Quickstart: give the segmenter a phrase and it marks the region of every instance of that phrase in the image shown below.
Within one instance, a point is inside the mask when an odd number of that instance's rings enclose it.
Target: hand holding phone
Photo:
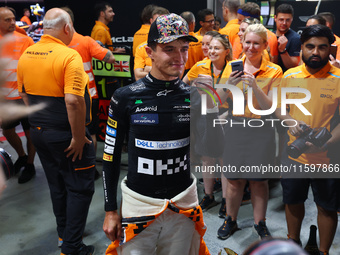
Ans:
[[[232,72],[232,73],[236,71],[239,73],[231,74],[228,80],[228,83],[234,85],[238,84],[241,80],[241,76],[244,75],[243,66],[243,61],[241,60],[237,61],[235,61],[231,62]]]
[[[243,72],[240,74],[242,75],[244,74],[243,70],[244,72],[243,65],[243,61],[241,60],[237,60],[239,61],[235,61],[231,62],[232,69],[233,73],[235,71],[239,71]]]

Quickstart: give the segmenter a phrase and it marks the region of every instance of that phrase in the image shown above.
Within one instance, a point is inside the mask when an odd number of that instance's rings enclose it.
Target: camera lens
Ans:
[[[289,156],[296,159],[297,158],[307,149],[307,145],[305,144],[307,140],[303,138],[299,138],[292,143],[292,144],[287,147],[287,152]]]

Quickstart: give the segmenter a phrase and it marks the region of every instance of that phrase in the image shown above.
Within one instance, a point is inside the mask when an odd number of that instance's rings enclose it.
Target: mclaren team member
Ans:
[[[189,35],[187,23],[177,14],[160,15],[151,26],[148,38],[147,52],[152,61],[152,68],[150,73],[144,78],[133,84],[117,90],[111,99],[103,159],[105,206],[106,213],[103,228],[108,238],[114,241],[108,248],[105,254],[209,254],[202,237],[205,232],[201,209],[198,205],[196,186],[196,180],[190,175],[189,150],[190,128],[190,88],[178,78],[183,73],[190,41],[197,41],[195,37]],[[128,173],[121,184],[123,196],[121,215],[117,213],[117,201],[116,197],[120,166],[120,159],[123,139],[128,132],[129,166]],[[215,135],[222,135],[222,129],[218,128],[212,132],[206,132],[207,141],[217,141]],[[208,106],[208,110],[215,112],[206,115],[210,121],[204,123],[212,123],[212,119],[217,117],[218,108]],[[218,143],[214,142],[211,151],[220,151],[215,148]]]
[[[198,38],[200,39],[198,40],[202,40],[202,38],[205,34],[206,32],[215,30],[214,29],[215,21],[215,17],[214,12],[210,9],[203,9],[197,12],[197,20],[198,20],[201,27],[196,33],[195,31],[195,37]]]
[[[237,36],[239,29],[239,25],[237,17],[237,12],[240,5],[240,0],[224,0],[222,4],[222,12],[224,21],[228,23],[224,27],[220,29],[219,33],[222,34],[227,35],[230,42],[233,47],[234,47],[234,40],[239,36]]]
[[[96,152],[97,146],[97,142],[96,135],[99,130],[99,118],[98,114],[99,108],[99,98],[92,66],[92,57],[103,61],[107,63],[115,63],[115,58],[111,51],[100,46],[95,40],[88,36],[84,36],[74,31],[73,39],[67,47],[75,49],[79,53],[82,58],[85,72],[89,75],[89,85],[90,95],[92,99],[91,112],[92,120],[88,127],[89,132],[91,135],[95,150]],[[70,16],[74,24],[74,17],[73,13],[71,9],[67,7],[61,8],[66,11]],[[98,171],[96,171],[96,178],[99,177]]]
[[[238,38],[235,39],[236,43],[237,42],[233,48],[233,59],[237,59],[242,58],[243,54],[244,55],[242,46],[243,36],[244,33],[246,29],[249,25],[256,24],[260,24],[260,22],[258,19],[249,17],[251,18],[245,18],[240,24],[238,35]],[[269,54],[268,56],[268,60],[270,60]]]
[[[326,20],[326,26],[330,28],[332,31],[332,28],[335,22],[335,15],[331,12],[322,12],[317,14]],[[337,47],[336,59],[340,60],[340,37],[335,34],[334,33],[335,41],[333,44],[334,45],[338,46]]]
[[[4,7],[0,7],[0,40],[5,36],[12,36],[11,40],[3,44],[1,51],[2,55],[1,58],[9,63],[5,67],[4,73],[6,76],[6,82],[1,89],[1,93],[7,101],[19,105],[24,105],[23,101],[18,92],[17,77],[17,64],[20,57],[26,48],[34,44],[33,40],[31,38],[16,31],[15,21],[15,17],[11,9]],[[18,173],[22,167],[25,167],[18,179],[18,183],[25,183],[34,177],[36,172],[34,165],[35,149],[30,137],[30,127],[26,116],[17,120],[13,121],[4,120],[1,125],[3,133],[7,140],[17,153],[18,157],[14,165],[15,173]],[[14,128],[20,124],[22,125],[27,141],[27,156],[23,147],[22,142]]]
[[[189,84],[199,77],[202,74],[212,78],[214,88],[214,84],[219,84],[221,79],[225,79],[229,76],[225,76],[227,63],[232,60],[232,52],[231,45],[225,35],[221,35],[217,31],[210,42],[208,54],[209,59],[198,62],[192,67],[183,80],[185,83]],[[209,172],[202,173],[204,184],[204,188],[205,194],[204,198],[200,201],[200,205],[203,211],[205,211],[214,206],[217,205],[213,194],[215,179],[213,174]],[[207,156],[202,152],[202,148],[198,148],[196,153],[201,156],[201,161],[203,166],[214,165],[216,158]],[[222,184],[222,190],[223,194],[221,206],[219,212],[219,217],[224,218],[226,213],[225,210],[226,180],[224,177]],[[227,111],[227,103],[223,106],[221,106],[220,113],[222,114]],[[197,142],[201,136],[196,137]],[[208,31],[205,36],[212,32]]]
[[[249,19],[253,21],[252,23],[256,23],[256,19],[259,22],[261,13],[260,6],[257,4],[252,2],[248,2],[242,5],[241,5],[238,11],[237,18],[238,16],[238,21],[240,25],[239,30],[238,37],[235,38],[233,46],[233,55],[235,59],[239,58],[240,54],[242,51],[242,44],[241,42],[242,36],[246,28],[249,24],[243,22],[246,18],[249,22]],[[268,45],[267,51],[265,53],[271,62],[278,64],[278,41],[276,36],[274,33],[267,29]]]
[[[263,51],[267,48],[268,44],[267,29],[261,24],[254,24],[248,26],[243,36],[243,47],[245,55],[242,59],[244,68],[244,73],[232,70],[232,65],[234,61],[229,62],[226,68],[226,76],[229,77],[228,83],[237,86],[243,92],[245,101],[244,102],[245,107],[244,114],[235,114],[229,91],[220,89],[217,90],[223,101],[228,97],[229,108],[228,123],[235,122],[245,124],[241,125],[227,124],[225,127],[225,144],[223,156],[223,162],[240,169],[244,166],[256,166],[274,164],[275,138],[274,128],[267,122],[261,126],[255,127],[247,124],[251,120],[261,121],[261,116],[253,113],[249,107],[248,97],[249,89],[252,88],[252,95],[253,107],[256,109],[267,110],[272,106],[272,100],[273,88],[278,86],[283,73],[279,66],[269,61],[263,55]],[[253,206],[254,224],[254,228],[261,239],[268,237],[270,233],[266,225],[265,219],[269,195],[268,180],[255,175],[237,173],[233,176],[231,172],[229,175],[224,174],[222,178],[227,178],[226,207],[227,215],[224,222],[218,231],[218,237],[222,239],[228,239],[237,229],[237,219],[238,213],[242,200],[244,188],[248,179],[251,192],[251,201]],[[263,116],[262,118],[271,119],[270,116]],[[233,97],[233,102],[238,98]]]
[[[198,42],[190,42],[189,45],[188,56],[188,60],[185,66],[185,72],[188,72],[192,66],[193,66],[198,62],[204,59],[204,57],[202,49],[202,38],[204,38],[200,36],[195,38],[199,39],[198,40]],[[194,30],[195,28],[195,17],[193,13],[189,11],[187,11],[180,14],[180,16],[184,19],[185,19],[189,27],[189,34],[193,36],[195,36]]]
[[[225,75],[226,66],[228,62],[232,60],[232,51],[230,43],[226,37],[214,31],[211,40],[209,44],[208,58],[198,62],[194,65],[183,79],[186,84],[190,84],[193,80],[197,78],[199,74],[209,75],[209,76],[213,77],[214,84],[219,84],[221,78],[225,78],[229,77]],[[210,30],[209,33],[213,33]]]
[[[95,247],[85,245],[82,241],[88,211],[94,191],[94,177],[95,157],[94,150],[90,135],[85,132],[86,105],[84,97],[89,78],[84,71],[81,57],[76,51],[67,47],[71,41],[74,32],[70,16],[64,11],[58,8],[53,8],[46,13],[44,20],[44,34],[39,42],[27,49],[18,61],[18,89],[26,104],[34,105],[42,102],[47,105],[43,110],[29,116],[29,121],[31,125],[31,135],[46,175],[50,190],[54,213],[56,217],[58,235],[63,241],[61,248],[62,254],[83,255],[92,255]],[[90,99],[88,94],[86,99]]]
[[[312,114],[307,116],[295,105],[289,105],[289,113],[285,116],[280,115],[282,109],[277,109],[277,114],[282,119],[294,119],[300,124],[306,124],[312,128],[326,127],[331,132],[332,136],[321,148],[316,146],[311,143],[306,142],[307,151],[295,159],[288,157],[282,159],[282,164],[287,165],[294,165],[298,168],[299,166],[303,167],[307,164],[320,164],[328,166],[333,160],[332,154],[336,153],[335,158],[339,163],[339,150],[335,151],[335,147],[339,145],[340,137],[339,112],[340,88],[340,70],[331,65],[328,60],[330,53],[330,46],[335,40],[334,35],[328,27],[318,24],[306,28],[301,35],[303,65],[288,70],[285,74],[280,87],[298,87],[306,89],[311,93],[311,99],[302,105]],[[288,231],[288,237],[301,244],[300,237],[300,232],[305,210],[304,203],[307,198],[309,186],[311,186],[318,213],[317,215],[320,240],[319,250],[321,255],[328,254],[336,231],[338,218],[337,213],[339,194],[339,179],[334,179],[298,178],[294,179],[282,178],[281,182],[283,190],[283,201],[285,204],[285,209]],[[302,133],[302,128],[298,125],[295,126],[295,121],[286,122],[290,127],[287,133],[289,137],[288,145],[295,141]],[[306,96],[298,93],[287,93],[287,99],[301,98]]]
[[[141,13],[140,18],[142,25],[140,29],[134,34],[133,41],[133,56],[135,56],[135,54],[137,46],[146,41],[147,41],[147,39],[151,23],[152,23],[152,13],[155,8],[157,6],[153,4],[149,4],[144,7]]]
[[[146,40],[138,45],[135,52],[134,65],[134,73],[135,79],[136,81],[144,77],[150,72],[152,65],[151,59],[149,57],[147,53],[145,48],[147,45],[147,38]],[[158,16],[163,15],[170,14],[170,12],[166,9],[167,8],[156,6],[152,12],[152,18],[150,21],[151,24],[156,20]]]
[[[97,19],[93,28],[92,27],[91,36],[94,40],[102,42],[105,46],[115,53],[125,53],[125,49],[123,48],[113,48],[111,36],[110,31],[108,24],[113,21],[115,14],[112,7],[109,3],[105,2],[99,2],[95,5],[94,9]]]

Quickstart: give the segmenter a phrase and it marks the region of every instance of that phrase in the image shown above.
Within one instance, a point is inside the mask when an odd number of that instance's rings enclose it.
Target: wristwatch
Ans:
[[[280,52],[279,50],[279,54],[283,54],[287,52],[287,49],[285,47],[284,51]]]

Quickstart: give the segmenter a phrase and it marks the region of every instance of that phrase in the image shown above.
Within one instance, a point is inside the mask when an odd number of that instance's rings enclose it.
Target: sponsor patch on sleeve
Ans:
[[[139,83],[134,85],[130,85],[129,87],[131,91],[133,91],[142,90],[146,88],[145,84],[141,82]]]
[[[113,161],[113,155],[109,155],[105,153],[103,155],[103,160],[111,162]]]
[[[107,120],[108,125],[114,128],[117,128],[117,121],[114,120],[109,117],[108,118],[108,122]]]
[[[114,150],[114,146],[110,146],[106,144],[104,146],[104,152],[109,154],[113,154]]]
[[[108,114],[111,118],[113,115],[113,111],[111,107],[109,107],[109,111]]]
[[[111,100],[115,105],[118,105],[118,100],[113,96],[112,95]]]
[[[106,135],[105,139],[105,143],[109,145],[115,146],[116,138],[111,137],[107,135]]]
[[[117,130],[112,128],[108,126],[106,128],[106,133],[111,136],[116,137]]]

